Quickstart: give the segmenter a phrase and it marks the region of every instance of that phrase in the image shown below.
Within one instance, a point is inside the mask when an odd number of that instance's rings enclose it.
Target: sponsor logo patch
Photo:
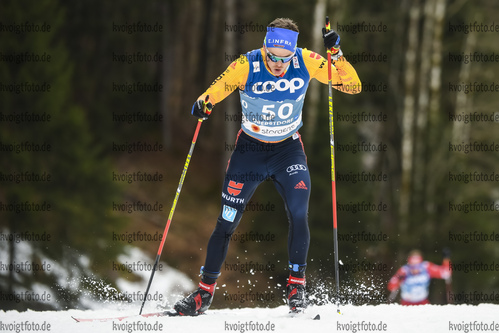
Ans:
[[[291,165],[287,167],[286,171],[287,171],[289,176],[296,174],[300,171],[306,171],[307,169],[307,167],[305,165],[301,164],[294,164],[296,165]]]
[[[254,70],[253,71],[254,73],[259,72],[260,72],[260,64],[257,60],[256,62],[253,62],[253,66]]]
[[[230,195],[237,196],[240,194],[242,189],[244,185],[244,183],[238,183],[234,181],[230,180],[228,185],[227,190]]]
[[[237,209],[234,208],[226,205],[223,206],[223,211],[222,216],[225,220],[230,222],[234,222],[235,217],[237,212]]]
[[[252,87],[252,92],[256,94],[273,93],[275,90],[280,91],[290,91],[290,93],[294,93],[305,85],[304,79],[300,78],[294,78],[290,80],[285,79],[281,79],[275,82],[273,81],[260,82],[256,82]]]
[[[317,60],[322,58],[322,57],[321,55],[314,52],[312,52],[309,56],[309,57],[317,59]]]
[[[308,190],[308,189],[305,183],[303,182],[305,181],[301,181],[293,188],[297,189],[301,189]]]

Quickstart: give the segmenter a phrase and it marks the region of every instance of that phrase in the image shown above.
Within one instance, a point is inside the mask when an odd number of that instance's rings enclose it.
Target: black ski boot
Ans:
[[[174,306],[175,311],[180,315],[187,316],[196,316],[204,313],[208,309],[212,302],[215,289],[216,283],[210,285],[200,282],[198,286],[198,289],[188,296],[181,300],[177,302]]]
[[[299,313],[304,311],[308,304],[306,294],[305,286],[306,282],[305,277],[306,264],[302,265],[294,264],[289,261],[289,266],[290,274],[286,288],[286,295],[287,303],[290,309],[290,313]]]
[[[305,277],[301,278],[294,277],[290,275],[286,289],[287,302],[290,309],[290,312],[294,313],[298,313],[303,312],[307,305],[305,285]]]
[[[212,302],[216,285],[216,279],[220,276],[220,272],[215,273],[204,270],[204,266],[202,266],[200,272],[202,279],[198,286],[198,289],[188,296],[174,304],[174,309],[179,315],[186,316],[196,316],[205,312],[210,306]]]

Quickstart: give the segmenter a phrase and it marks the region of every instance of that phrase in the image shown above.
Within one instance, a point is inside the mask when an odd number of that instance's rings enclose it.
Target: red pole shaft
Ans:
[[[333,230],[335,271],[336,287],[337,313],[340,313],[339,304],[339,297],[340,293],[339,284],[339,268],[338,247],[337,224],[337,213],[336,196],[335,173],[335,165],[334,142],[334,116],[333,109],[332,86],[332,70],[331,49],[327,49],[328,71],[328,82],[329,96],[328,100],[329,108],[329,120],[330,138],[331,160],[331,173],[332,195]],[[328,17],[326,17],[326,31],[330,31],[330,22]]]
[[[154,276],[165,242],[171,223],[181,190],[182,186],[184,182],[187,171],[191,158],[197,139],[199,132],[203,119],[200,118],[197,125],[191,144],[189,152],[185,162],[176,193],[164,231],[157,254],[156,258],[147,287],[145,293],[144,299],[141,306],[140,310],[139,315],[141,314]]]

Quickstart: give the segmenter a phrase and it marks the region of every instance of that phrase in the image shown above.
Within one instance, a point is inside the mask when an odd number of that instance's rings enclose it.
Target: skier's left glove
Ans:
[[[194,104],[191,111],[191,114],[195,116],[204,120],[208,119],[208,118],[212,112],[213,106],[209,101],[208,103],[208,96],[204,102],[202,99],[197,100]]]
[[[337,59],[343,55],[343,54],[340,47],[340,37],[337,32],[333,30],[327,31],[326,28],[322,28],[322,32],[324,43],[324,45],[327,50],[331,50],[332,54],[332,60],[339,60]]]

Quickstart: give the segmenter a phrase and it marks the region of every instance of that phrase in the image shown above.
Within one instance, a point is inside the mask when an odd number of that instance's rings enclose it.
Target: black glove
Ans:
[[[211,113],[213,107],[211,103],[210,102],[206,102],[200,99],[195,102],[192,108],[191,113],[193,115],[204,120],[208,119],[208,118]]]
[[[324,45],[327,50],[332,49],[333,55],[339,52],[340,48],[340,36],[334,30],[326,31],[326,28],[322,28],[322,32],[324,41]]]

